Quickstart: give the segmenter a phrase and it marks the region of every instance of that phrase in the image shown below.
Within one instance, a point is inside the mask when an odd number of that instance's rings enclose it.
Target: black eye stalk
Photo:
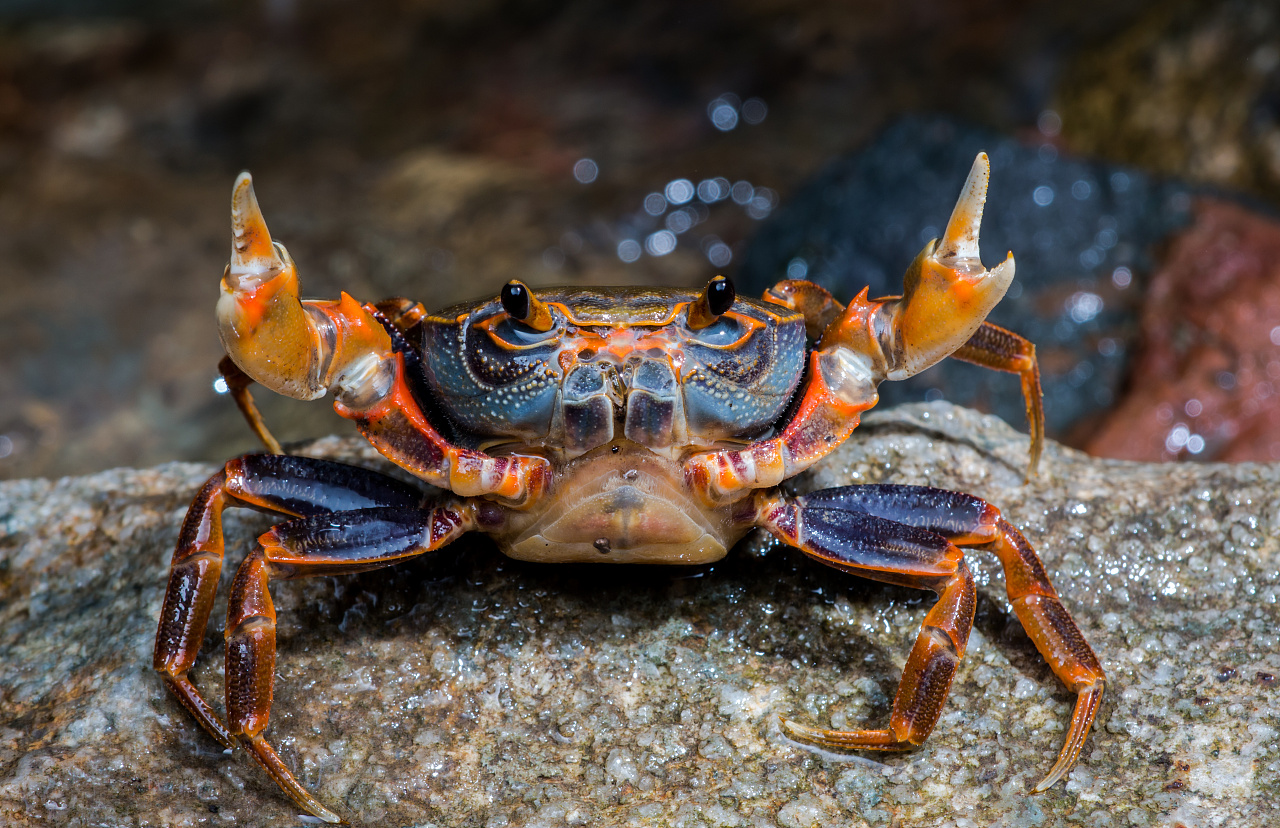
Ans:
[[[713,278],[695,301],[690,304],[687,314],[687,324],[691,329],[698,330],[708,327],[731,308],[736,299],[736,291],[731,281],[722,274]]]
[[[503,308],[511,318],[539,332],[546,332],[554,328],[554,320],[547,306],[536,297],[524,283],[517,280],[511,280],[501,289],[500,300]]]

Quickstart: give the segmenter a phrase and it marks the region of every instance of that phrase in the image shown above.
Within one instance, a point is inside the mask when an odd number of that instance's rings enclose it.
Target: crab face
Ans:
[[[727,441],[757,439],[777,422],[800,381],[805,359],[804,318],[797,312],[757,300],[738,298],[712,319],[698,316],[704,296],[696,292],[634,289],[561,289],[525,293],[544,316],[540,325],[524,321],[495,300],[455,307],[426,317],[421,326],[422,364],[429,393],[451,421],[487,449],[506,442],[540,449],[569,460],[616,439],[625,439],[670,456]]]

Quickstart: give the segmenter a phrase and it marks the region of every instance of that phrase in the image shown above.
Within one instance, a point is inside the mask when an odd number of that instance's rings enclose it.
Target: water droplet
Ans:
[[[720,177],[705,179],[697,185],[697,194],[700,200],[707,204],[712,204],[729,196],[730,190],[730,184],[727,179]]]
[[[696,191],[694,185],[687,179],[682,178],[673,180],[667,184],[664,190],[664,194],[667,201],[674,205],[681,205],[691,200],[694,196]]]
[[[646,237],[644,245],[646,252],[653,256],[658,257],[666,255],[674,251],[677,241],[675,234],[668,230],[659,230]]]
[[[1033,201],[1040,206],[1047,206],[1053,202],[1055,194],[1053,188],[1047,185],[1042,185],[1035,188],[1032,194]]]
[[[707,110],[708,116],[715,128],[723,132],[730,131],[736,127],[739,119],[738,108],[739,99],[734,94],[724,94],[709,102]]]
[[[574,165],[573,170],[573,174],[576,180],[584,184],[588,184],[594,182],[598,176],[599,169],[597,164],[591,158],[584,158],[577,161]]]
[[[631,263],[637,261],[640,257],[642,250],[641,245],[636,241],[632,239],[626,239],[618,243],[617,250],[617,254],[620,260],[626,263]]]
[[[667,209],[667,201],[663,194],[655,192],[646,196],[644,200],[643,205],[645,212],[653,216],[661,215]]]
[[[1096,294],[1084,291],[1074,293],[1067,303],[1067,311],[1072,320],[1079,324],[1091,321],[1104,309],[1104,303],[1101,297]]]
[[[1037,121],[1037,129],[1044,135],[1048,137],[1054,137],[1060,134],[1062,127],[1062,120],[1059,114],[1055,111],[1051,109],[1047,109],[1039,114]]]

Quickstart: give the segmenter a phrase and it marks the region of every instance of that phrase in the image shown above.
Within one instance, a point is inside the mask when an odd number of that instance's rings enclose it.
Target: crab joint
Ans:
[[[368,407],[389,390],[392,378],[392,344],[389,336],[372,314],[346,293],[338,302],[300,301],[297,271],[285,247],[271,240],[254,192],[250,175],[246,172],[237,177],[232,199],[233,253],[222,280],[218,311],[220,337],[229,356],[246,374],[264,386],[291,398],[314,400],[331,390],[353,408]]]

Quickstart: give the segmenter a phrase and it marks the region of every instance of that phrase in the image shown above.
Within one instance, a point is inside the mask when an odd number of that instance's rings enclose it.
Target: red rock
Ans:
[[[1153,276],[1142,316],[1138,349],[1126,393],[1085,447],[1093,455],[1135,460],[1280,461],[1280,224],[1234,204],[1206,198],[1196,201],[1194,224],[1174,237],[1161,268]]]

